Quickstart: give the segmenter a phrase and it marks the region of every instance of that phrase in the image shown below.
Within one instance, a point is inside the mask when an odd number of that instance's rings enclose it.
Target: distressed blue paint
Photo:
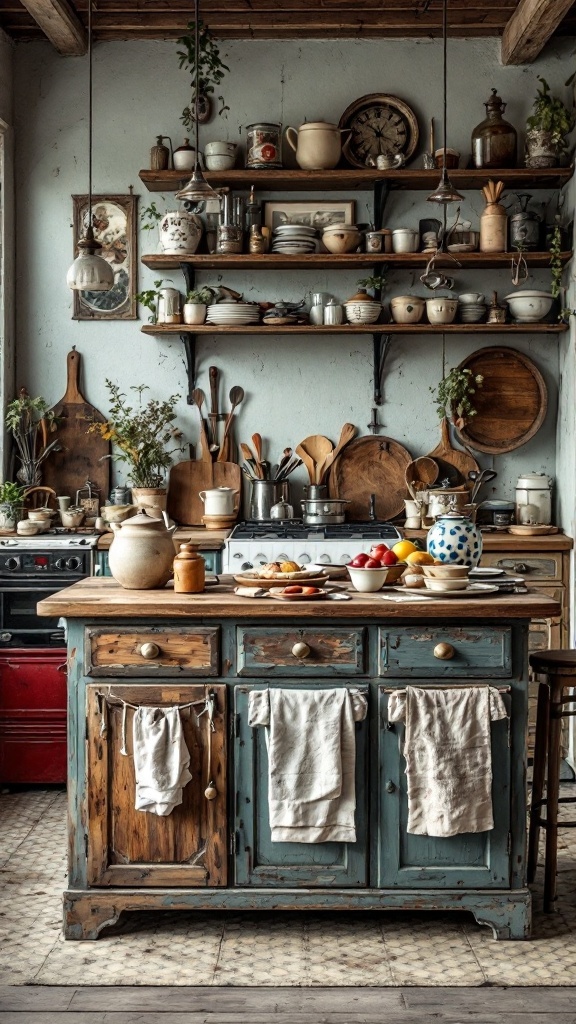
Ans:
[[[445,625],[426,628],[416,624],[412,627],[380,627],[380,675],[416,678],[455,678],[465,676],[472,678],[507,678],[512,672],[512,630],[509,626],[451,627]],[[454,649],[454,656],[448,660],[442,660],[434,656],[434,648],[440,643],[449,643]]]

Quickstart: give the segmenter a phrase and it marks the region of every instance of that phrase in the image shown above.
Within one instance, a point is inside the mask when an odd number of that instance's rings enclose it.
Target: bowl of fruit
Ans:
[[[373,545],[369,554],[361,552],[354,556],[347,565],[347,569],[352,585],[357,591],[366,593],[378,591],[389,580],[392,573],[397,578],[401,574],[402,566],[398,572],[399,557],[384,543]]]

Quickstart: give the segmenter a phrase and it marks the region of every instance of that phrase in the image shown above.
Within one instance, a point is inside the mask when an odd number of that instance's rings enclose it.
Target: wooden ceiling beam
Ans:
[[[513,65],[531,63],[537,56],[559,26],[562,20],[572,6],[574,0],[520,0],[516,9],[504,29],[501,47],[501,60],[503,65]]]
[[[81,21],[67,0],[21,0],[23,5],[59,53],[65,56],[76,56],[85,54],[87,50],[87,34]]]

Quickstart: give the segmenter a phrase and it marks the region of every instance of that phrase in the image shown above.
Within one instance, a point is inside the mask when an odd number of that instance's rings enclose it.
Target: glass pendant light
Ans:
[[[199,121],[198,117],[199,111],[199,0],[195,0],[194,7],[195,69],[195,165],[192,177],[189,181],[176,195],[176,199],[192,202],[197,202],[216,199],[220,201],[221,195],[209,185],[205,178],[200,165],[199,156]]]
[[[443,21],[442,25],[443,43],[443,149],[441,178],[438,186],[432,194],[427,197],[427,201],[442,204],[463,201],[463,197],[455,188],[450,180],[446,166],[447,128],[447,4],[448,0],[443,0]]]
[[[88,53],[89,75],[89,151],[88,155],[89,173],[88,198],[88,225],[77,245],[79,253],[68,271],[67,278],[67,284],[72,290],[87,291],[108,291],[114,286],[114,272],[109,262],[101,256],[95,255],[103,248],[95,238],[92,225],[92,38],[92,0],[88,1]]]

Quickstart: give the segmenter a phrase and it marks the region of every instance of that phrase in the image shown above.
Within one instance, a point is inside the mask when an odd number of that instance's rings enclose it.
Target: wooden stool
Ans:
[[[558,813],[558,804],[576,802],[576,797],[559,797],[562,718],[576,715],[575,711],[562,710],[564,705],[576,701],[576,697],[564,694],[567,689],[576,686],[576,650],[547,650],[529,655],[530,666],[536,674],[547,677],[539,686],[537,710],[528,850],[528,882],[533,882],[538,864],[538,850],[540,826],[546,829],[544,899],[544,912],[552,912],[556,894]],[[576,827],[576,821],[561,821],[561,827]],[[540,809],[546,805],[546,817],[542,818]],[[546,783],[546,797],[543,799],[544,783]]]

